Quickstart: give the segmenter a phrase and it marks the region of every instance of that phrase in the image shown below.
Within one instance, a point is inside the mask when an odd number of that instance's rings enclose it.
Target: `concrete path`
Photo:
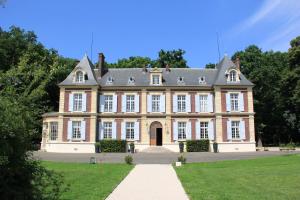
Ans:
[[[108,197],[107,200],[188,200],[188,196],[186,194],[175,172],[175,171],[171,165],[146,164],[140,164],[135,166],[135,167],[121,183],[117,187]]]

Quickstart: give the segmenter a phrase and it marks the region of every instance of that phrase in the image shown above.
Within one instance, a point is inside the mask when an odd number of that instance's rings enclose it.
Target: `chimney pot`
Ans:
[[[237,69],[240,70],[240,60],[239,56],[237,56],[235,62]]]

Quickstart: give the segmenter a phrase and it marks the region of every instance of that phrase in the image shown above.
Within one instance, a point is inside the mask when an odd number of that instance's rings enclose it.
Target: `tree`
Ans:
[[[152,62],[150,58],[146,57],[142,57],[136,56],[138,57],[132,57],[120,59],[116,62],[118,63],[110,63],[112,64],[107,63],[108,68],[142,68],[148,65],[149,64],[151,65]]]
[[[158,54],[159,54],[158,59],[154,61],[153,66],[153,67],[164,68],[165,68],[167,64],[171,67],[169,68],[188,68],[186,61],[183,57],[183,56],[185,53],[185,51],[180,49],[176,50],[167,51],[163,50],[160,50]]]
[[[216,68],[216,64],[210,63],[209,63],[205,65],[205,68],[208,69],[215,69]]]

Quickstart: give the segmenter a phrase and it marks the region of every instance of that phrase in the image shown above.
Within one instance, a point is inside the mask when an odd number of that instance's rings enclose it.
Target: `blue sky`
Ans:
[[[35,0],[18,1],[14,0],[6,0],[5,8],[0,8],[0,26],[7,31],[12,24],[28,30],[33,30],[37,35],[39,40],[48,48],[55,48],[61,55],[79,59],[86,53],[91,56],[91,40],[93,32],[93,61],[97,61],[97,52],[104,52],[108,62],[114,62],[121,58],[132,56],[147,56],[155,59],[160,49],[170,50],[180,48],[186,51],[185,57],[190,67],[201,67],[210,62],[214,63],[218,61],[217,38],[217,31],[219,35],[221,57],[226,53],[230,56],[238,50],[242,50],[250,44],[256,44],[264,50],[286,51],[289,47],[289,41],[300,34],[300,0],[294,0],[213,0],[191,0],[187,1],[179,0],[126,0],[95,1],[81,0],[73,1],[45,0],[41,1]]]

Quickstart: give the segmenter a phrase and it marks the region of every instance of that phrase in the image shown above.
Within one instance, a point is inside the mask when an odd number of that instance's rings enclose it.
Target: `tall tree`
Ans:
[[[166,50],[160,50],[158,54],[158,58],[153,64],[154,67],[163,68],[165,68],[167,64],[172,68],[188,68],[186,61],[183,56],[185,53],[185,51],[181,49],[177,49],[179,50],[164,51]]]
[[[121,59],[120,59],[115,63],[107,63],[108,68],[142,68],[150,64],[151,65],[153,61],[150,58],[146,57],[142,57],[136,56],[138,57],[132,57]]]

